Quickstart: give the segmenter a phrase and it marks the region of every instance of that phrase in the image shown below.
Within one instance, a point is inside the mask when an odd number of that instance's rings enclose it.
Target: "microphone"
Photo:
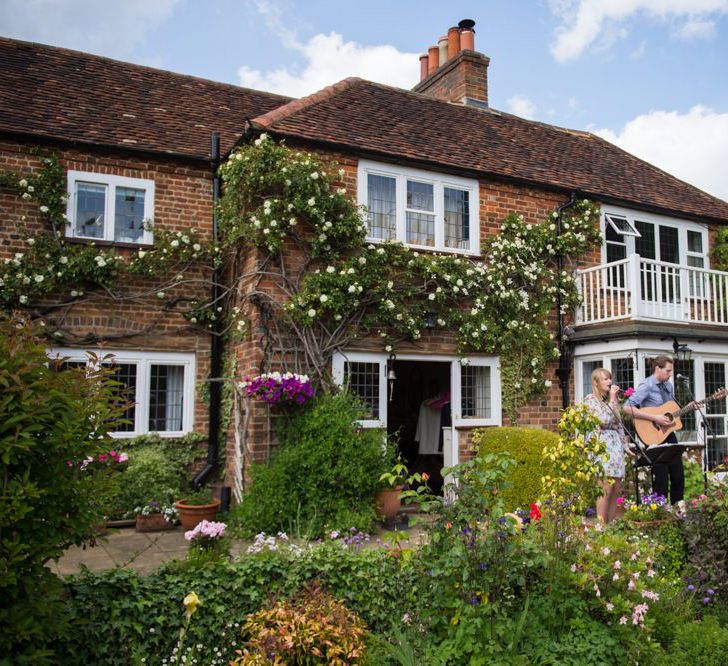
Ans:
[[[682,381],[688,383],[689,383],[690,379],[686,376],[678,373],[678,374],[675,375],[675,377],[678,381]]]

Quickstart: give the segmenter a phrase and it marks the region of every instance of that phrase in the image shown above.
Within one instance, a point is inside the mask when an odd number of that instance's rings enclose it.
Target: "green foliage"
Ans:
[[[365,626],[359,617],[326,592],[315,582],[291,599],[277,601],[273,606],[248,616],[243,627],[243,634],[247,639],[240,657],[231,662],[236,666],[253,666],[272,662],[281,666],[326,664],[341,666],[360,664],[365,646]]]
[[[675,664],[689,664],[693,666],[721,666],[725,664],[728,653],[728,627],[721,626],[714,618],[709,616],[702,621],[695,621],[675,626],[675,635],[665,654],[653,662],[657,666],[671,666]]]
[[[113,570],[97,573],[85,572],[66,580],[67,597],[65,611],[70,625],[62,641],[57,663],[65,665],[84,663],[100,666],[125,666],[132,663],[132,646],[136,646],[136,656],[146,658],[146,663],[158,663],[173,652],[183,612],[181,601],[190,591],[196,592],[201,603],[188,630],[186,645],[204,644],[202,664],[228,664],[240,642],[240,632],[245,616],[268,605],[272,597],[288,597],[301,590],[309,581],[319,580],[330,593],[359,615],[368,626],[381,632],[389,629],[392,619],[402,617],[406,605],[412,603],[416,580],[414,571],[379,550],[353,551],[331,542],[299,554],[282,548],[242,557],[239,561],[214,563],[199,569],[172,562],[148,577],[143,577],[130,570]]]
[[[136,508],[155,502],[162,504],[170,504],[179,499],[184,493],[189,492],[190,466],[204,455],[204,450],[199,444],[205,438],[196,432],[177,438],[163,438],[156,435],[145,435],[124,441],[124,448],[130,455],[129,465],[120,475],[118,487],[108,509],[108,515],[115,518],[132,517]]]
[[[355,420],[362,417],[360,407],[350,395],[344,392],[334,395],[322,395],[304,411],[299,411],[283,424],[278,435],[279,447],[268,464],[253,466],[251,470],[252,485],[239,506],[232,511],[239,534],[251,535],[260,532],[304,532],[311,536],[321,535],[325,528],[343,530],[353,527],[370,532],[375,519],[374,497],[380,486],[380,476],[391,468],[392,456],[385,447],[381,431],[360,428]]]
[[[113,399],[118,383],[112,380],[108,369],[98,364],[96,368],[60,371],[48,360],[44,346],[29,325],[0,318],[0,477],[2,485],[0,502],[0,655],[14,655],[17,663],[43,663],[65,618],[58,612],[58,586],[54,576],[44,566],[49,560],[60,557],[67,546],[86,543],[93,538],[93,526],[102,522],[107,502],[113,486],[112,463],[82,462],[88,457],[106,453],[114,447],[107,430],[110,420],[120,415]]]
[[[566,409],[559,423],[559,438],[555,441],[547,442],[543,450],[542,460],[548,471],[542,478],[542,494],[555,503],[568,502],[575,513],[580,514],[593,505],[601,493],[597,481],[604,478],[604,471],[601,461],[605,455],[606,449],[605,443],[598,437],[599,423],[584,404]]]
[[[689,500],[693,498],[696,498],[705,493],[705,483],[702,466],[700,462],[694,458],[688,456],[684,460],[685,486],[684,497]]]
[[[474,432],[472,437],[473,445],[479,456],[495,453],[506,453],[512,457],[516,464],[508,470],[506,477],[507,484],[503,490],[501,497],[507,510],[527,507],[541,496],[541,478],[545,471],[541,459],[543,449],[549,444],[554,445],[558,439],[557,435],[549,430],[511,427],[478,429]]]
[[[728,561],[725,556],[728,551],[728,496],[723,490],[716,490],[695,507],[690,505],[683,524],[688,556],[688,562],[685,570],[686,580],[696,588],[696,597],[700,599],[709,599],[708,605],[715,602],[714,595],[724,603],[728,600]],[[714,593],[709,595],[708,590]]]
[[[715,262],[714,269],[723,271],[728,270],[728,228],[721,226],[717,230],[715,243],[712,252]]]

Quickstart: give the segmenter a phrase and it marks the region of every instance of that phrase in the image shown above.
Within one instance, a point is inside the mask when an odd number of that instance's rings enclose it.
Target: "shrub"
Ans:
[[[108,451],[115,448],[107,431],[109,422],[120,416],[120,409],[114,405],[118,383],[111,379],[109,369],[99,365],[95,368],[60,370],[60,366],[48,361],[43,342],[28,325],[0,318],[0,477],[2,485],[0,502],[0,655],[13,657],[13,663],[43,663],[53,652],[47,647],[53,645],[65,617],[59,611],[59,582],[44,565],[50,560],[61,556],[65,548],[73,544],[80,545],[94,538],[93,526],[102,522],[112,483],[111,469],[117,458],[109,458]]]
[[[668,649],[667,653],[655,662],[657,666],[666,666],[674,664],[689,664],[693,666],[721,666],[726,663],[726,655],[728,655],[728,628],[720,626],[714,617],[707,617],[702,621],[696,621],[686,624],[680,624],[674,628],[674,638]]]
[[[205,655],[198,663],[226,665],[235,657],[231,642],[240,647],[240,626],[244,617],[268,605],[270,596],[288,597],[299,591],[311,580],[319,579],[330,593],[359,615],[367,625],[378,631],[387,631],[393,618],[400,618],[413,601],[417,580],[414,570],[379,550],[349,550],[336,543],[327,543],[299,553],[276,544],[275,549],[242,556],[238,561],[214,563],[201,568],[191,568],[184,562],[171,562],[147,577],[130,570],[119,569],[93,573],[87,571],[65,580],[66,602],[64,613],[69,618],[69,628],[60,644],[61,650],[57,663],[69,666],[84,663],[96,666],[125,666],[132,663],[135,655],[155,664],[171,654],[177,640],[182,612],[181,600],[191,591],[196,591],[201,603],[187,631],[186,645],[204,644]]]
[[[393,459],[384,448],[382,431],[359,428],[355,420],[361,417],[361,409],[348,393],[334,395],[323,395],[316,399],[309,408],[296,414],[282,423],[278,434],[279,448],[268,465],[253,466],[250,472],[252,483],[242,502],[233,512],[233,520],[238,532],[248,536],[260,532],[292,531],[313,536],[322,534],[325,528],[344,530],[352,527],[369,532],[375,520],[374,497],[380,486],[379,476],[391,468]]]
[[[118,485],[118,490],[108,507],[107,514],[115,518],[130,517],[136,508],[154,502],[169,504],[178,499],[187,491],[191,465],[205,454],[199,443],[205,438],[197,433],[191,433],[179,438],[162,438],[157,435],[145,435],[125,441],[125,448],[131,452],[129,465],[122,473]]]
[[[473,435],[473,444],[479,455],[504,452],[509,454],[516,463],[506,474],[507,484],[502,493],[503,502],[508,510],[513,510],[519,507],[527,507],[540,496],[541,486],[541,477],[545,474],[541,458],[544,446],[558,442],[558,435],[548,430],[513,427],[500,427],[476,430]]]
[[[272,607],[248,616],[242,632],[249,638],[239,657],[232,662],[237,666],[252,666],[263,663],[291,664],[328,664],[339,666],[359,664],[364,651],[365,627],[360,618],[341,603],[325,592],[315,582],[292,599],[278,601]]]
[[[712,604],[715,596],[724,602],[728,601],[728,560],[726,556],[728,549],[728,495],[717,489],[696,507],[690,506],[683,522],[687,551],[687,565],[685,569],[685,575],[687,582],[695,587],[697,598],[708,599],[706,605]]]

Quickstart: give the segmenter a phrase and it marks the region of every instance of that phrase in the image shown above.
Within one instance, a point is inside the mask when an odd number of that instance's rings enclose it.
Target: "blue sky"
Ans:
[[[728,201],[728,81],[728,0],[486,0],[454,3],[370,0],[366,3],[277,0],[135,0],[101,3],[96,0],[0,0],[0,35],[68,47],[202,77],[298,96],[353,74],[407,88],[417,83],[419,68],[417,56],[463,17],[476,20],[476,49],[490,56],[489,86],[491,106],[545,122],[595,132],[672,173]]]

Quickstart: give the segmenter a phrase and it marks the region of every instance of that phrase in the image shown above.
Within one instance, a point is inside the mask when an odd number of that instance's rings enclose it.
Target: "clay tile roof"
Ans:
[[[276,135],[332,144],[386,160],[407,160],[471,174],[504,178],[571,191],[605,200],[661,212],[728,222],[728,204],[678,179],[590,133],[564,129],[492,110],[452,104],[415,93],[357,79],[348,79],[308,97],[291,102],[254,120],[253,124]]]
[[[229,150],[244,131],[246,119],[266,113],[288,102],[290,98],[113,60],[84,53],[0,37],[0,132],[43,136],[50,139],[67,140],[203,158],[209,158],[211,131],[219,131],[223,153]]]

